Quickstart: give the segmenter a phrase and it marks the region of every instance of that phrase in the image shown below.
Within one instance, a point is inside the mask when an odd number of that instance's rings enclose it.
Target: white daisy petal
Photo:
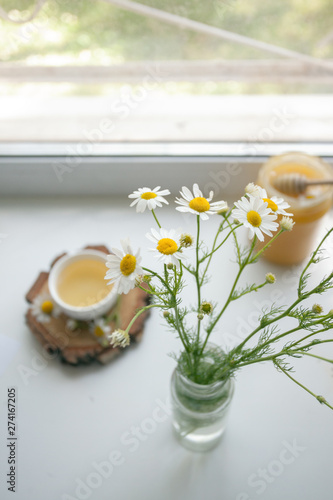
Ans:
[[[150,234],[148,233],[146,233],[146,237],[151,241],[154,243],[156,243],[156,238]]]
[[[137,208],[136,209],[138,213],[142,213],[144,212],[147,205],[147,202],[145,200],[141,199],[140,199],[137,205]]]
[[[171,194],[169,190],[165,189],[167,190],[163,190],[159,192],[159,195],[160,197],[169,195]],[[155,187],[154,191],[155,193],[155,189],[156,189]]]
[[[195,183],[193,186],[193,189],[194,197],[201,197],[203,196],[202,193],[199,188],[198,184]]]
[[[155,201],[156,203],[161,205],[162,207],[162,203],[169,204],[169,203],[163,196],[159,196],[158,200]]]
[[[121,347],[123,348],[129,345],[130,345],[130,337],[127,331],[121,330],[122,329],[117,329],[109,336],[110,342],[110,344],[114,347]]]
[[[122,258],[123,254],[122,251],[115,248],[111,248],[111,250],[114,254],[114,256],[111,255],[111,257],[114,257],[115,256],[119,258]],[[115,260],[113,259],[115,258],[111,259],[111,262]]]
[[[186,201],[189,201],[193,199],[193,196],[190,190],[185,186],[184,187],[183,185],[182,190],[180,193]]]
[[[151,233],[155,238],[156,239],[158,240],[160,238],[160,234],[159,233],[155,228],[151,228]]]
[[[136,205],[140,200],[139,198],[135,199],[130,205],[130,207],[132,207]]]
[[[125,238],[125,239],[120,240],[121,245],[125,254],[131,254],[133,253],[130,245],[130,242],[129,238]]]
[[[181,212],[189,212],[188,208],[186,207],[176,207],[176,211],[177,210]]]
[[[188,207],[189,203],[189,201],[190,201],[192,200],[188,200],[188,201],[183,198],[182,199],[180,198],[176,198],[176,203],[183,206]]]

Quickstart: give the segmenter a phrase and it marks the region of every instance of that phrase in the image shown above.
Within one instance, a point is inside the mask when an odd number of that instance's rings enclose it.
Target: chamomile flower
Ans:
[[[109,325],[107,325],[103,319],[96,319],[90,324],[89,329],[90,331],[94,336],[103,347],[107,347],[109,344],[109,337],[111,329]]]
[[[154,243],[154,248],[149,249],[155,252],[159,262],[164,262],[162,263],[167,264],[175,265],[178,270],[179,267],[179,261],[187,259],[180,250],[179,252],[181,232],[173,229],[168,231],[162,228],[158,231],[152,228],[150,233],[146,234],[147,238]]]
[[[255,197],[259,197],[263,199],[263,201],[267,203],[268,208],[278,215],[292,216],[293,214],[284,210],[290,208],[290,205],[282,198],[275,196],[269,198],[265,189],[251,183],[246,188],[247,189],[250,185],[254,186],[247,193]]]
[[[197,215],[199,215],[202,220],[206,220],[209,218],[208,215],[216,214],[227,207],[227,203],[224,201],[210,203],[213,197],[213,191],[210,192],[208,198],[204,197],[197,184],[193,184],[193,194],[187,187],[183,186],[180,192],[182,198],[176,198],[176,203],[181,205],[175,209],[181,212],[188,212]]]
[[[168,204],[168,201],[163,197],[170,194],[170,190],[165,190],[159,191],[161,186],[157,186],[152,191],[149,187],[140,188],[128,196],[130,198],[134,198],[134,200],[129,207],[136,206],[136,212],[144,212],[147,206],[149,210],[153,210],[157,207],[161,207],[163,203]]]
[[[110,281],[107,282],[114,285],[113,289],[115,293],[122,294],[122,293],[126,294],[135,287],[137,276],[143,274],[143,270],[140,266],[141,259],[139,250],[134,254],[128,238],[124,240],[121,240],[122,250],[112,248],[113,254],[108,255],[106,265],[109,269],[104,278]]]
[[[125,347],[129,345],[130,345],[130,337],[127,331],[126,331],[119,329],[112,332],[113,333],[109,336],[109,340],[110,344],[114,347],[118,347],[119,346],[124,348]]]
[[[265,189],[262,189],[261,196],[263,200],[263,201],[267,202],[269,208],[275,213],[279,215],[290,216],[294,215],[293,214],[285,211],[286,209],[290,208],[290,205],[282,198],[280,198],[276,196],[269,198]]]
[[[232,216],[238,220],[246,227],[250,229],[250,236],[251,240],[255,234],[261,242],[265,239],[263,233],[271,237],[272,235],[272,231],[276,231],[278,225],[275,221],[278,216],[267,207],[267,203],[258,197],[254,197],[250,195],[249,198],[243,196],[239,201],[235,203],[236,208],[232,210]]]
[[[32,313],[40,323],[46,323],[50,321],[51,317],[58,317],[61,312],[58,306],[54,302],[50,294],[46,293],[42,293],[36,297],[32,304]]]

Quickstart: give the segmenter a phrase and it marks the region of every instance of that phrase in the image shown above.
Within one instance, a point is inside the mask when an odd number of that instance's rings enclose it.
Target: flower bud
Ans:
[[[217,212],[218,215],[224,216],[230,209],[227,204],[226,206],[218,211]]]
[[[312,307],[312,309],[313,313],[317,314],[321,314],[323,311],[323,309],[321,305],[319,304],[314,304]]]
[[[272,284],[274,284],[276,280],[276,279],[275,275],[271,273],[267,273],[266,276],[266,282]]]
[[[181,235],[180,240],[180,245],[183,247],[187,248],[193,245],[194,241],[193,242],[193,237],[189,234],[187,233],[185,233]]]
[[[292,230],[295,223],[290,217],[283,216],[280,222],[280,226],[282,230],[286,231],[290,231]]]
[[[206,314],[208,315],[212,313],[213,309],[213,305],[209,302],[204,301],[204,302],[201,303],[200,310],[201,313]]]
[[[245,188],[245,193],[254,196],[261,197],[261,193],[262,189],[257,185],[253,183],[249,183]]]
[[[204,316],[204,314],[203,313],[199,313],[197,316],[198,320],[201,320],[199,321],[203,320]]]

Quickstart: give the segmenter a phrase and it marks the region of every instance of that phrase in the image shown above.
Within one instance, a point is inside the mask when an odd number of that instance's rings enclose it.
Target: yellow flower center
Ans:
[[[141,198],[145,200],[149,200],[154,198],[158,195],[156,193],[152,192],[146,192],[142,194],[141,193]]]
[[[250,224],[254,227],[259,227],[261,223],[262,220],[261,217],[257,211],[252,210],[247,213],[247,219]]]
[[[278,206],[275,202],[268,198],[263,198],[263,201],[266,202],[267,202],[268,206],[272,211],[276,212],[278,210]]]
[[[133,273],[136,267],[136,260],[135,256],[128,254],[121,260],[120,265],[120,269],[121,273],[125,276],[129,276],[132,272]]]
[[[190,201],[189,206],[192,209],[198,212],[205,212],[209,210],[210,209],[210,205],[208,201],[203,197],[196,197]]]
[[[97,337],[103,337],[104,335],[103,328],[99,327],[101,326],[96,326],[94,332],[94,333],[96,336]]]
[[[173,254],[178,250],[178,246],[176,242],[172,239],[168,238],[163,238],[158,242],[157,249],[158,251],[163,254],[168,255]]]
[[[47,300],[42,303],[41,308],[42,312],[49,315],[52,313],[53,309],[53,303],[51,301]]]

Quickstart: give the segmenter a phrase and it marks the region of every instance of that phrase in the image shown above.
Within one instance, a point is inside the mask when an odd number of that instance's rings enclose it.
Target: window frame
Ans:
[[[114,196],[128,194],[131,190],[143,185],[166,185],[175,193],[180,186],[197,182],[205,186],[205,191],[214,190],[216,194],[226,193],[231,197],[239,193],[239,188],[256,179],[257,173],[262,164],[269,156],[281,154],[290,151],[299,151],[321,157],[333,166],[333,143],[264,143],[260,145],[260,153],[253,142],[221,143],[95,143],[93,151],[89,150],[87,141],[79,143],[0,143],[0,195],[5,196],[45,196],[94,195]]]

